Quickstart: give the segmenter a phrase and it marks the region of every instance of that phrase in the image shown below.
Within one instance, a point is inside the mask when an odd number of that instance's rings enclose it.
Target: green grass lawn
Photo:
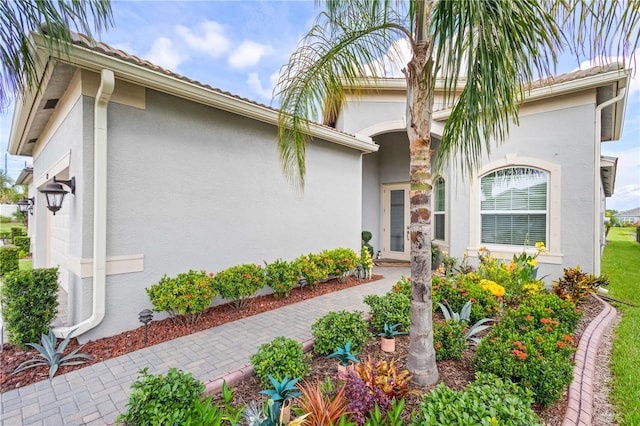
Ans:
[[[614,378],[612,397],[618,421],[623,425],[640,425],[640,375],[638,371],[640,364],[640,307],[632,307],[620,304],[615,304],[616,308],[623,314],[621,322],[615,332],[611,367]],[[612,228],[608,236],[609,243],[605,248],[602,263],[602,272],[610,278],[609,293],[610,297],[640,306],[640,245],[635,240],[635,228]]]
[[[0,223],[0,232],[11,232],[11,228],[14,227],[18,227],[22,228],[26,230],[26,226],[22,223],[14,222],[11,222],[7,223]]]

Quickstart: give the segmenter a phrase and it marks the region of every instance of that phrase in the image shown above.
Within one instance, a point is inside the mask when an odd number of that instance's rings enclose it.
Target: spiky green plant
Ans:
[[[49,330],[48,335],[41,334],[41,344],[33,343],[27,343],[27,345],[32,347],[38,351],[39,358],[33,358],[20,364],[13,373],[17,373],[28,369],[40,366],[49,366],[49,379],[51,380],[61,366],[79,365],[85,363],[81,359],[92,359],[88,354],[78,353],[82,346],[64,356],[64,352],[71,339],[72,335],[76,329],[73,329],[61,343],[56,348],[57,339],[52,330]]]

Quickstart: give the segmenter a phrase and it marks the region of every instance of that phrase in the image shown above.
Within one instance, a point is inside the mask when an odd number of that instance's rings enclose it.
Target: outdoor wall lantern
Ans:
[[[35,201],[35,197],[30,197],[32,198],[24,198],[18,201],[17,203],[20,213],[24,214],[25,216],[28,211],[32,216],[33,214],[33,208]]]
[[[58,180],[54,177],[52,182],[46,184],[44,188],[39,191],[44,194],[45,194],[47,202],[47,208],[55,215],[57,211],[59,211],[62,205],[65,195],[70,192],[75,195],[75,177],[73,177],[69,180]],[[63,185],[67,186],[71,191],[66,190]]]

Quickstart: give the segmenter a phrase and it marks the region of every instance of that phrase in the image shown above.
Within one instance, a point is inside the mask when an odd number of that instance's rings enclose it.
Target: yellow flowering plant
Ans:
[[[521,286],[536,281],[537,277],[538,263],[537,258],[541,253],[546,253],[547,251],[544,242],[536,242],[535,244],[536,252],[532,255],[523,250],[522,253],[513,256],[510,264],[511,268],[518,276],[518,281]]]

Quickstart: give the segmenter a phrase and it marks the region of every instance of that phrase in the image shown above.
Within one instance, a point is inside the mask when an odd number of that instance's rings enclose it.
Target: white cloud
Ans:
[[[202,35],[196,33],[189,28],[179,25],[174,28],[176,32],[187,44],[191,48],[197,51],[206,53],[213,57],[219,57],[228,51],[230,43],[228,37],[226,36],[224,27],[220,24],[214,21],[206,21],[199,25]]]
[[[146,59],[152,63],[173,71],[177,70],[178,65],[188,58],[187,56],[179,52],[174,46],[171,40],[165,37],[161,37],[155,40],[149,52],[143,56]]]
[[[255,66],[260,61],[263,56],[273,54],[274,50],[270,45],[266,45],[251,41],[243,41],[231,54],[228,59],[228,63],[233,67],[238,68],[245,68]]]
[[[263,88],[262,83],[257,72],[252,72],[248,74],[247,82],[250,88],[262,98],[265,99],[271,99],[272,97],[273,90],[279,78],[279,74],[280,73],[276,72],[270,75],[269,79],[270,87],[266,88]]]

